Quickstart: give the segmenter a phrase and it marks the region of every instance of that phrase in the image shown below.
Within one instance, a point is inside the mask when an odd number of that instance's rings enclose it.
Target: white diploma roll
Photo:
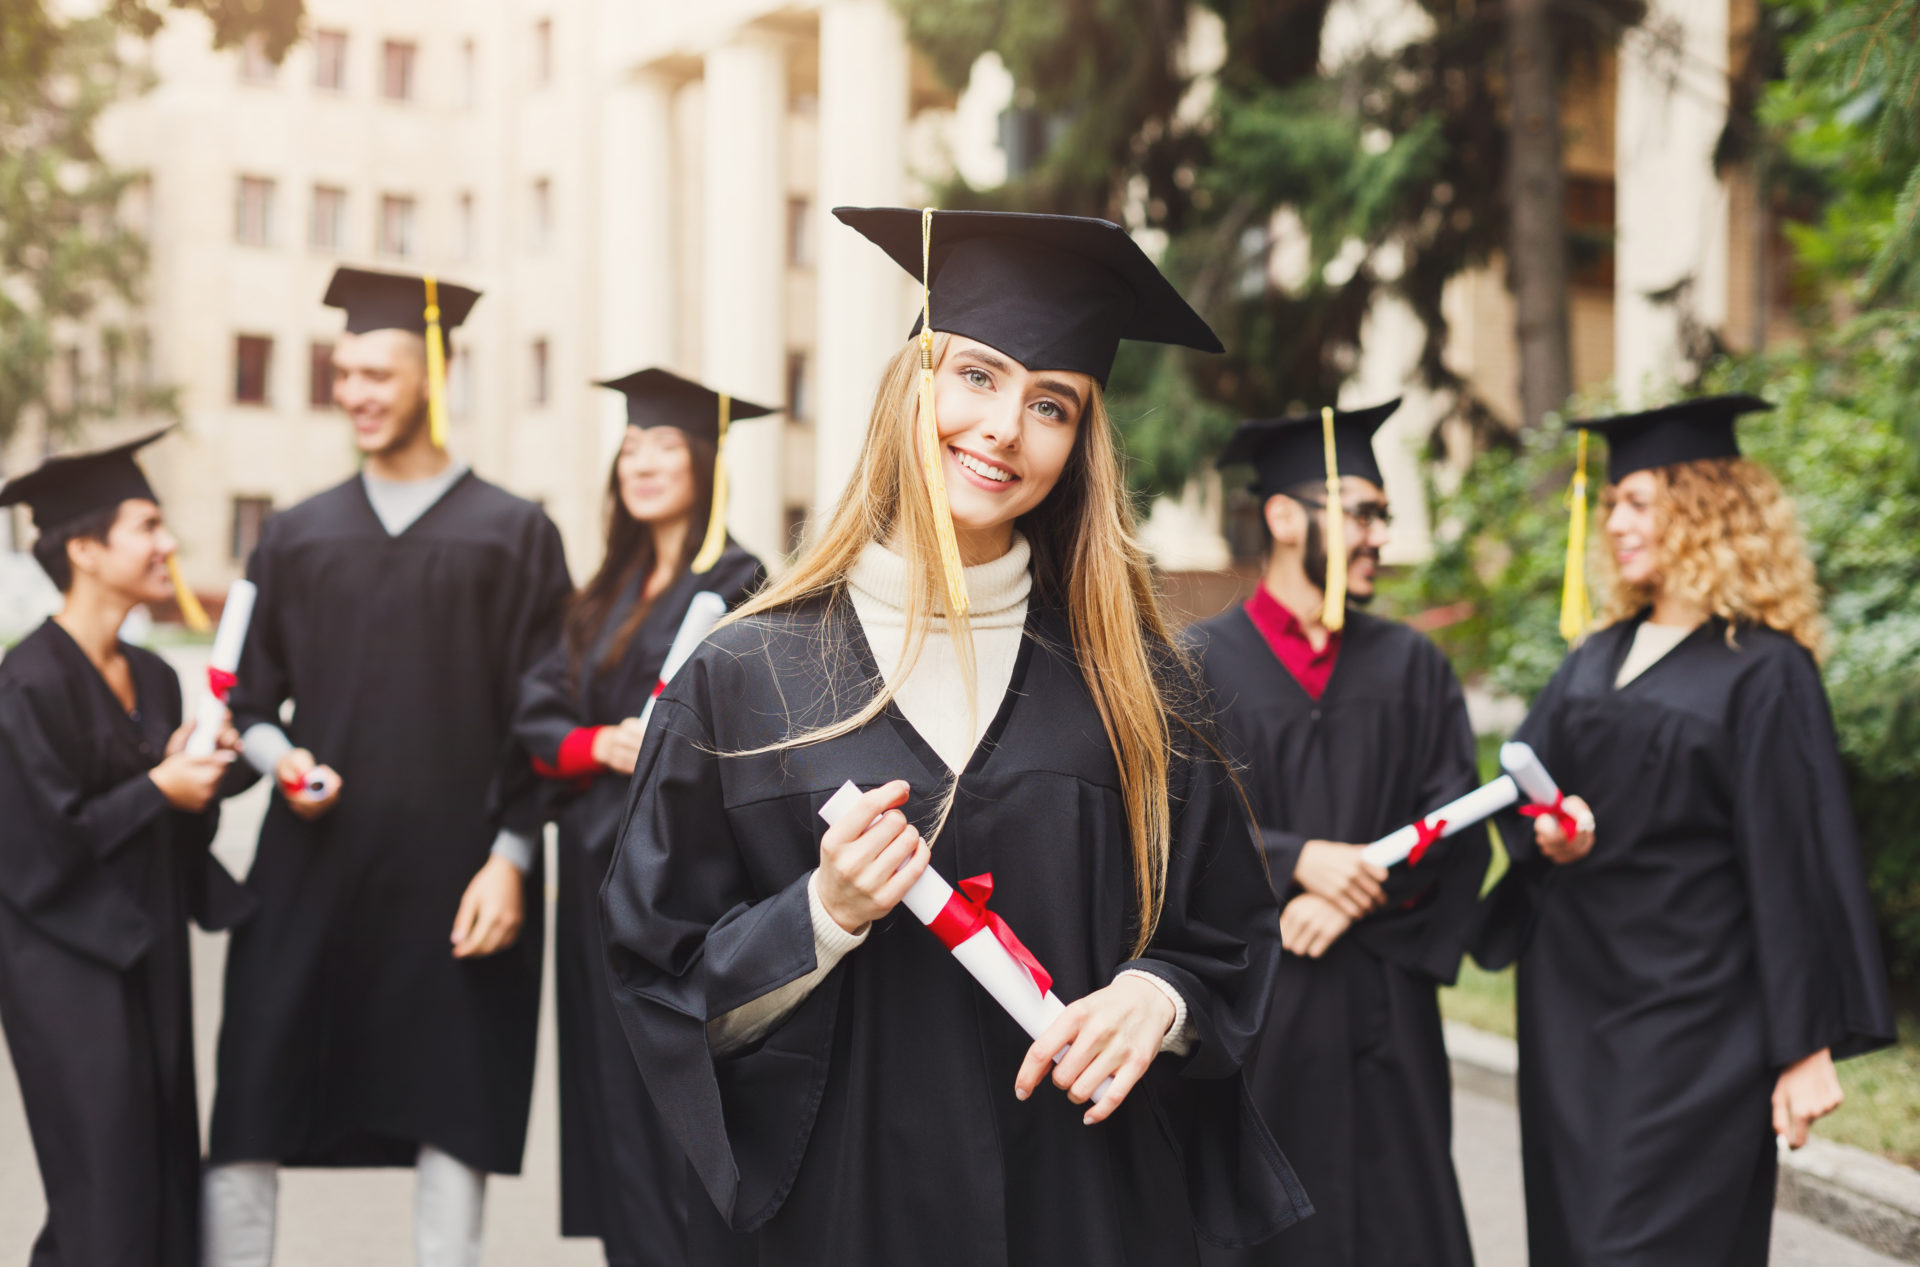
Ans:
[[[1534,804],[1553,804],[1558,796],[1558,789],[1529,745],[1511,741],[1501,747],[1500,760],[1505,773],[1489,783],[1431,812],[1423,822],[1443,822],[1440,837],[1448,837],[1505,809],[1524,798]],[[1420,840],[1422,823],[1405,826],[1364,847],[1364,860],[1388,868],[1405,861]]]
[[[1038,1038],[1067,1007],[1050,988],[1043,994],[1029,972],[995,936],[991,925],[985,925],[950,950],[954,957],[1030,1037]],[[923,924],[932,925],[955,894],[951,885],[929,866],[906,892],[902,903]],[[853,783],[847,782],[821,808],[820,815],[830,826],[836,825],[862,793]],[[1095,1091],[1091,1099],[1097,1104],[1112,1081],[1108,1077]],[[1053,1057],[1056,1064],[1066,1055],[1065,1048]]]
[[[223,681],[230,683],[238,668],[257,594],[257,587],[243,579],[231,583],[216,633],[209,661],[209,691],[197,701],[194,728],[187,741],[186,752],[192,756],[211,756],[216,748],[225,713],[225,688],[217,684]]]
[[[659,695],[726,613],[726,601],[716,592],[702,591],[695,594],[663,662],[656,685],[638,719],[644,732]]]

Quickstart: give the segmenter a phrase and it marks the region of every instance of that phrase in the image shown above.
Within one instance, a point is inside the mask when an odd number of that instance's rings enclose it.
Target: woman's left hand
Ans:
[[[1101,1083],[1111,1076],[1112,1083],[1082,1119],[1090,1126],[1113,1114],[1155,1058],[1175,1019],[1174,1003],[1153,985],[1133,977],[1124,976],[1068,1006],[1031,1046],[1016,1078],[1015,1097],[1025,1101],[1052,1068],[1052,1080],[1076,1104],[1087,1103]],[[1052,1057],[1064,1049],[1067,1053],[1056,1066]]]
[[[1812,1122],[1834,1111],[1845,1099],[1829,1049],[1821,1049],[1790,1066],[1779,1075],[1772,1097],[1773,1130],[1795,1149],[1803,1147],[1808,1140]]]

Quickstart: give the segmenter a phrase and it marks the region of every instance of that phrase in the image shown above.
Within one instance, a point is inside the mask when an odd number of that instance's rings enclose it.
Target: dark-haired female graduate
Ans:
[[[599,903],[642,734],[638,718],[654,692],[665,657],[696,593],[712,591],[733,607],[766,579],[760,561],[726,537],[724,474],[715,475],[727,423],[767,415],[772,409],[720,395],[659,368],[600,384],[625,394],[629,421],[609,480],[606,553],[598,570],[571,602],[562,644],[535,666],[523,683],[515,732],[552,785],[559,838],[555,939],[560,1080],[562,1233],[600,1238],[611,1267],[684,1265],[688,1175],[684,1156],[652,1106],[624,1038],[608,991]]]
[[[212,756],[187,755],[179,678],[159,656],[118,641],[117,632],[133,606],[174,597],[168,566],[174,544],[133,453],[163,432],[102,452],[55,458],[0,489],[0,507],[29,503],[39,533],[33,553],[64,595],[62,608],[0,661],[0,977],[0,1011],[45,1188],[48,1217],[30,1258],[35,1267],[194,1267],[198,1253],[199,1131],[193,1055],[188,917],[208,928],[228,928],[251,908],[242,889],[207,852],[217,821],[216,793],[239,742],[229,730]]]
[[[1196,1234],[1235,1243],[1265,1238],[1305,1212],[1305,1198],[1248,1100],[1239,1073],[1265,1017],[1279,951],[1277,910],[1229,774],[1184,706],[1196,688],[1172,653],[1131,517],[1101,392],[1122,337],[1218,350],[1213,334],[1116,224],[1053,216],[840,209],[837,213],[918,277],[928,259],[922,335],[887,366],[856,475],[809,553],[708,641],[664,692],[643,745],[603,907],[618,1008],[643,1076],[711,1199],[690,1202],[689,1257],[700,1264],[1182,1264],[1196,1261]],[[919,922],[894,906],[929,864],[951,880],[990,874],[991,904],[1073,1003],[1038,1040],[1030,1040]],[[866,794],[829,829],[817,812],[850,779]]]
[[[1489,900],[1489,923],[1475,957],[1496,968],[1518,955],[1519,1087],[1531,1264],[1736,1267],[1767,1262],[1779,1136],[1799,1147],[1811,1123],[1841,1101],[1833,1060],[1891,1043],[1895,1030],[1834,730],[1815,659],[1824,644],[1815,578],[1789,501],[1766,469],[1738,455],[1734,419],[1767,404],[1733,395],[1578,424],[1610,440],[1605,561],[1611,584],[1605,624],[1568,655],[1519,730],[1569,795],[1566,824],[1550,815],[1501,824],[1515,863]],[[1570,571],[1568,631],[1585,623],[1578,567]],[[1574,513],[1584,523],[1584,449]]]
[[[1455,979],[1490,852],[1483,827],[1436,840],[1390,871],[1364,861],[1364,846],[1476,787],[1475,744],[1461,688],[1444,654],[1418,631],[1360,610],[1372,599],[1379,552],[1389,539],[1385,484],[1373,452],[1373,434],[1399,403],[1241,424],[1220,464],[1252,464],[1271,542],[1263,583],[1248,602],[1187,631],[1237,758],[1271,873],[1282,898],[1283,957],[1271,1018],[1248,1076],[1253,1096],[1316,1202],[1316,1216],[1255,1249],[1211,1253],[1209,1262],[1317,1267],[1469,1267],[1473,1255],[1451,1156],[1451,1085],[1436,990]]]

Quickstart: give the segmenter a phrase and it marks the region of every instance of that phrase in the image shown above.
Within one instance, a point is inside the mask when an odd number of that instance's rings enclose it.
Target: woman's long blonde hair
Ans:
[[[1664,593],[1698,605],[1728,622],[1730,639],[1739,625],[1767,627],[1790,636],[1818,658],[1824,658],[1828,643],[1817,579],[1792,502],[1766,467],[1746,458],[1721,458],[1688,462],[1655,469],[1657,532],[1653,546],[1657,584],[1626,584],[1610,549],[1600,549],[1608,596],[1602,624],[1612,624],[1630,618]]]
[[[1170,645],[1170,637],[1136,526],[1102,394],[1095,383],[1069,462],[1049,496],[1020,522],[1032,549],[1033,601],[1066,608],[1075,655],[1115,754],[1132,842],[1135,897],[1140,914],[1132,953],[1144,952],[1160,916],[1170,849],[1169,747],[1175,710],[1149,644]],[[731,622],[840,592],[862,550],[873,541],[887,542],[906,558],[908,607],[905,644],[895,682],[905,681],[934,619],[947,610],[934,521],[915,449],[919,348],[917,341],[896,352],[882,376],[857,470],[826,522],[795,566],[730,615]],[[871,699],[848,717],[784,741],[779,748],[819,742],[857,730],[883,713],[895,690],[882,681]],[[966,679],[970,710],[978,707],[970,625],[964,612],[948,619]],[[934,364],[942,363],[951,338],[935,334]],[[958,790],[956,778],[938,818],[943,824]]]

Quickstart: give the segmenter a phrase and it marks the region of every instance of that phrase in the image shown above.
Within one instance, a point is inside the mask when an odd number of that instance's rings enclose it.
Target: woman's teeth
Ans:
[[[958,462],[968,470],[995,482],[1007,482],[1013,478],[1012,473],[1001,468],[993,466],[962,451],[954,450]]]

